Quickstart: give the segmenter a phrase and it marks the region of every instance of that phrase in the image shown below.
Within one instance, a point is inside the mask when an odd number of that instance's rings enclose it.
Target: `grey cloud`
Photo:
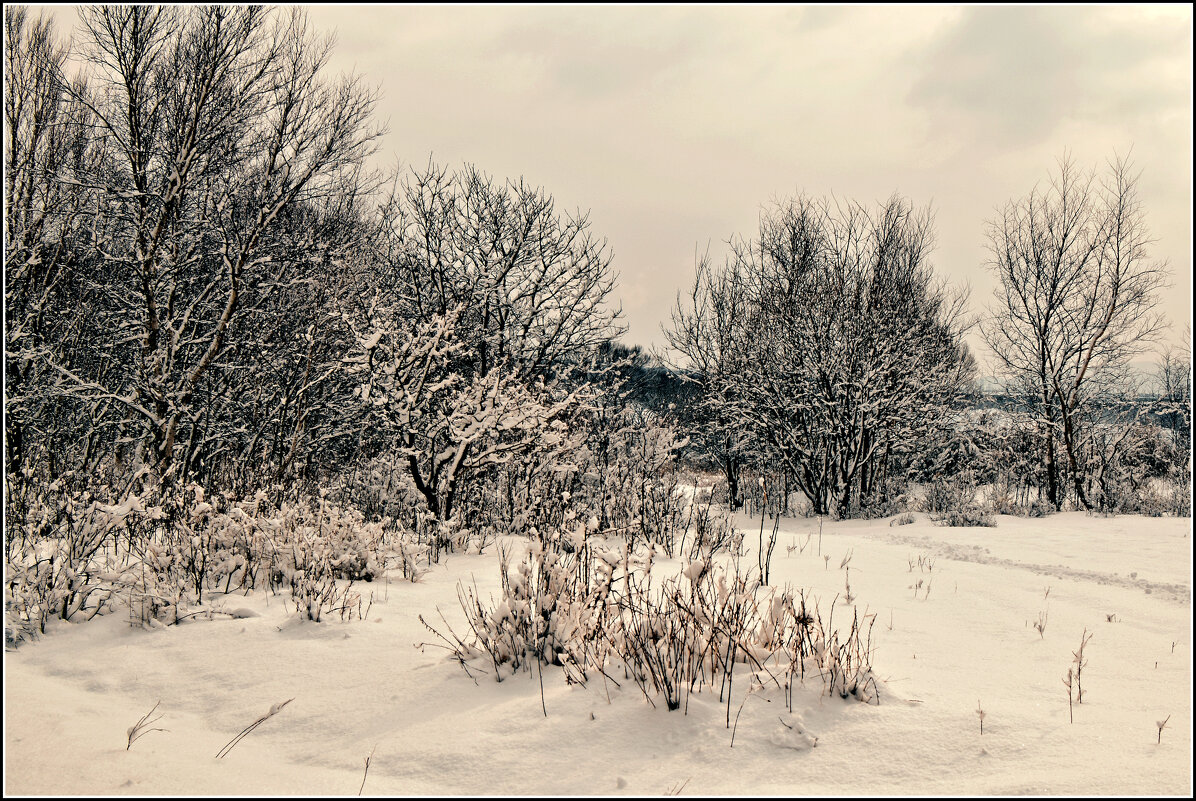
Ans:
[[[812,32],[839,24],[852,9],[832,6],[810,6],[802,8],[799,17],[801,29],[806,32]]]
[[[589,100],[642,89],[670,74],[683,74],[688,63],[697,58],[707,43],[705,27],[691,24],[691,20],[677,9],[642,9],[588,8],[539,13],[515,21],[495,37],[485,49],[486,56],[494,59],[528,55],[542,60],[544,72],[553,90],[578,99]]]
[[[1171,22],[1144,18],[1116,25],[1098,9],[1075,7],[976,7],[965,9],[957,23],[920,55],[924,69],[910,91],[909,101],[941,116],[935,123],[974,125],[974,134],[1000,145],[1031,145],[1047,138],[1064,119],[1132,118],[1168,107],[1183,107],[1191,87],[1190,77],[1176,85],[1156,79],[1155,68],[1170,61],[1191,65],[1191,31]]]

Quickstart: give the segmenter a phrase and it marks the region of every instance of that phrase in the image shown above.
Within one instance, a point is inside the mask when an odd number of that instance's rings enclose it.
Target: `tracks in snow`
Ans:
[[[904,544],[933,551],[935,555],[958,561],[1020,569],[1058,578],[1089,581],[1104,585],[1113,585],[1139,590],[1162,599],[1168,599],[1183,604],[1191,605],[1191,587],[1187,585],[1152,581],[1141,578],[1070,567],[1060,564],[1041,564],[1010,559],[993,555],[980,545],[965,545],[950,543],[927,536],[910,536],[890,532],[880,540],[897,544]]]

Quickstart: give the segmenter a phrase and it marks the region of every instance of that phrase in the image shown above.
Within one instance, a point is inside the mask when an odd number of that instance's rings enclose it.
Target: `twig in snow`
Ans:
[[[368,771],[372,757],[376,749],[376,745],[371,750],[370,754],[364,759],[364,769],[362,782],[357,795],[361,795],[368,775]]]
[[[688,783],[692,777],[685,779],[685,781],[679,785],[676,785],[668,791],[667,790],[666,795],[676,796],[679,795],[684,788]]]
[[[538,671],[539,675],[540,692],[541,698],[543,715],[547,718],[546,706],[544,692],[542,668],[542,661],[537,658],[536,662],[539,667]]]
[[[161,719],[162,715],[151,720],[150,717],[160,704],[160,699],[149,712],[148,712],[135,724],[127,730],[127,745],[126,750],[131,749],[131,745],[138,739],[148,733],[154,731],[169,731],[161,728],[146,728]]]
[[[1034,628],[1040,633],[1040,639],[1042,639],[1047,623],[1047,611],[1043,610],[1038,614],[1038,618],[1034,624]]]
[[[1160,721],[1156,721],[1156,725],[1158,728],[1158,737],[1157,744],[1161,744],[1161,733],[1169,721],[1170,715],[1166,718]]]
[[[276,714],[294,699],[292,698],[280,703],[274,704],[267,713],[245,728],[217,753],[216,758],[222,758],[228,754],[240,741],[268,719]]]
[[[739,718],[748,699],[752,696],[755,691],[756,687],[753,685],[745,696],[737,712],[732,730],[732,735],[730,743],[730,747],[733,748]]]

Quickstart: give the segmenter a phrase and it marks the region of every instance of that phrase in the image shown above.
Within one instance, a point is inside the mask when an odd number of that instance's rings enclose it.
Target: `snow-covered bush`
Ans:
[[[600,484],[598,494],[603,506],[598,511],[602,527],[623,530],[633,547],[640,536],[671,555],[679,545],[679,538],[684,532],[687,499],[680,486],[682,477],[679,471],[678,454],[687,441],[678,436],[670,423],[644,410],[632,410],[623,416],[623,426],[616,432],[611,457],[605,464],[595,465]]]
[[[928,486],[922,501],[922,511],[929,513],[944,513],[963,509],[972,506],[975,501],[977,488],[972,474],[966,471],[937,479]]]
[[[677,554],[692,561],[707,555],[733,551],[737,533],[731,525],[730,517],[722,511],[714,508],[713,493],[703,499],[695,494],[689,505],[687,513],[686,539],[683,539]],[[738,534],[741,542],[743,534]]]
[[[1107,514],[1139,514],[1151,517],[1173,516],[1178,517],[1191,517],[1191,486],[1190,475],[1178,471],[1163,478],[1156,478],[1136,483],[1124,480],[1109,482],[1102,498]]]
[[[94,491],[68,488],[62,480],[45,485],[29,481],[22,489],[23,523],[6,528],[5,583],[6,641],[15,643],[44,632],[50,619],[73,620],[90,619],[101,612],[112,595],[111,569],[119,549],[118,536],[123,532],[130,538],[147,517],[142,498],[127,490],[119,503],[107,503],[117,493],[105,486]]]
[[[1186,451],[1173,433],[1158,425],[1139,422],[1119,432],[1099,429],[1093,434],[1100,447],[1096,448],[1094,459],[1099,462],[1087,491],[1098,510],[1105,513],[1133,513],[1151,516],[1190,516],[1190,451]]]
[[[951,510],[932,517],[938,525],[950,527],[996,527],[995,517],[992,512],[976,505],[972,505],[959,509]]]
[[[1029,515],[1029,507],[1017,501],[1015,493],[1016,491],[1007,473],[1002,472],[998,474],[993,482],[987,487],[986,498],[987,503],[995,513],[1013,515]]]
[[[840,517],[849,517],[861,519],[877,519],[891,516],[907,509],[910,502],[907,484],[902,481],[891,479],[883,482],[869,494],[857,499],[853,499],[853,506],[847,510],[840,510]]]
[[[385,558],[401,566],[403,577],[413,580],[423,572],[417,565],[438,563],[443,554],[457,552],[480,553],[495,541],[496,529],[493,520],[493,492],[490,493],[491,509],[486,509],[480,490],[487,488],[485,484],[470,485],[460,497],[458,511],[452,518],[442,521],[428,511],[424,497],[416,488],[401,454],[384,451],[341,474],[327,490],[327,497],[343,508],[351,508],[359,511],[363,520],[386,521],[386,527],[396,529]],[[472,517],[473,525],[462,525],[462,516]]]
[[[1170,476],[1167,482],[1167,489],[1171,501],[1170,506],[1173,513],[1179,517],[1192,517],[1192,483],[1190,464],[1182,470]]]
[[[1035,518],[1040,518],[1048,516],[1056,511],[1054,507],[1048,501],[1041,499],[1034,499],[1025,509],[1025,513],[1028,517]]]
[[[713,511],[710,493],[699,493],[692,478],[680,466],[679,455],[686,442],[670,419],[640,407],[628,406],[609,414],[583,413],[562,427],[552,448],[530,454],[526,459],[512,460],[498,477],[494,491],[499,503],[492,510],[493,525],[503,534],[524,534],[534,528],[542,533],[595,517],[600,532],[625,537],[634,549],[646,543],[669,555],[679,556],[707,548],[722,549],[730,537],[725,519]]]
[[[386,542],[385,526],[389,521],[366,523],[359,512],[342,508],[322,497],[316,502],[283,503],[272,509],[260,496],[255,499],[254,516],[236,514],[236,507],[228,514],[214,518],[219,530],[237,532],[242,528],[232,517],[250,521],[264,535],[256,541],[261,550],[250,558],[267,565],[269,586],[274,590],[288,589],[297,611],[307,619],[318,622],[324,613],[337,612],[343,617],[351,617],[354,607],[360,612],[360,595],[350,589],[354,581],[371,581],[381,574]],[[241,567],[234,553],[214,574],[218,579]],[[348,581],[348,586],[340,587],[338,580]]]
[[[964,471],[958,474],[935,480],[926,490],[922,503],[922,510],[928,513],[935,522],[943,526],[996,526],[995,517],[991,508],[981,505],[977,499],[978,494],[974,476],[970,471]]]
[[[141,623],[177,621],[180,605],[202,605],[206,594],[267,589],[289,591],[296,608],[312,620],[319,620],[322,612],[342,609],[349,595],[338,588],[337,580],[370,581],[382,572],[386,522],[366,523],[359,512],[344,509],[324,499],[273,503],[262,490],[246,501],[233,501],[225,495],[207,498],[202,488],[192,484],[184,492],[172,494],[162,505],[168,513],[154,532],[131,547],[132,569],[125,571],[131,607]]]
[[[50,619],[88,620],[120,600],[128,609],[133,625],[173,624],[188,616],[187,608],[200,607],[214,595],[265,589],[289,594],[298,611],[312,621],[334,611],[344,617],[362,614],[360,594],[352,590],[352,582],[370,582],[390,566],[399,567],[405,577],[416,580],[420,572],[414,563],[427,552],[408,539],[411,534],[387,519],[367,523],[360,512],[340,506],[325,497],[272,502],[264,490],[241,502],[224,493],[209,497],[199,485],[163,488],[142,472],[128,482],[122,497],[105,485],[90,489],[67,488],[62,481],[43,486],[31,481],[22,491],[22,523],[7,525],[5,601],[7,639],[14,643],[44,631]]]

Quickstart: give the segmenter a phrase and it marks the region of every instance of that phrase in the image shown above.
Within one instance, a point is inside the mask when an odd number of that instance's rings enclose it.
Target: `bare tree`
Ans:
[[[473,480],[531,448],[550,433],[542,430],[576,402],[576,387],[570,389],[565,377],[599,345],[616,334],[618,312],[605,304],[614,282],[607,245],[592,235],[586,215],[559,215],[551,195],[520,182],[497,183],[470,165],[454,173],[432,164],[397,181],[380,214],[382,230],[372,255],[378,293],[356,323],[360,355],[376,349],[366,362],[390,364],[385,393],[397,424],[392,428],[412,479],[434,516],[447,521],[457,501]],[[426,326],[449,325],[443,336],[453,346],[442,353],[427,352],[421,370],[429,375],[418,395],[401,381],[409,340],[428,341]]]
[[[618,311],[606,305],[615,280],[606,243],[592,235],[586,214],[560,214],[551,195],[517,180],[500,184],[470,164],[455,172],[431,164],[399,181],[382,211],[387,231],[380,258],[385,267],[383,280],[406,299],[415,318],[423,320],[461,306],[459,332],[467,340],[472,372],[484,374],[503,362],[522,376],[546,375],[560,363],[582,359],[593,347],[617,334]]]
[[[333,40],[313,37],[301,9],[275,14],[264,8],[101,6],[83,12],[83,54],[90,67],[90,79],[70,94],[95,120],[94,138],[105,146],[103,157],[58,179],[86,189],[96,204],[91,227],[96,301],[113,336],[106,345],[127,355],[127,368],[107,376],[52,360],[62,392],[93,402],[100,398],[122,409],[145,460],[166,476],[185,468],[204,441],[215,403],[236,399],[235,375],[251,365],[221,363],[237,344],[230,337],[278,306],[275,299],[310,281],[314,267],[330,258],[311,214],[371,182],[362,167],[380,132],[369,123],[376,96],[353,77],[330,80],[323,76]],[[269,360],[269,355],[244,349],[240,355]],[[294,328],[307,329],[309,321],[293,320]]]
[[[534,448],[550,451],[556,422],[576,404],[576,393],[555,393],[541,382],[529,384],[511,370],[496,367],[484,375],[464,375],[456,369],[469,358],[464,341],[457,334],[461,313],[459,306],[426,322],[410,322],[389,309],[371,308],[368,329],[356,331],[357,348],[350,360],[360,378],[360,398],[369,410],[368,418],[386,447],[394,448],[406,462],[411,478],[433,516],[442,522],[452,518],[461,489],[478,475]]]
[[[1059,507],[1063,498],[1062,476],[1066,470],[1078,502],[1091,508],[1086,482],[1098,460],[1085,458],[1083,444],[1099,418],[1121,395],[1116,388],[1125,384],[1130,361],[1154,341],[1165,324],[1156,310],[1158,289],[1165,284],[1165,265],[1148,261],[1149,235],[1137,190],[1138,175],[1124,158],[1109,162],[1107,174],[1099,180],[1094,172],[1082,173],[1065,157],[1048,187],[1008,204],[989,226],[990,267],[999,277],[996,307],[982,331],[1014,393],[1022,397],[1038,422],[1050,504]]]
[[[687,431],[711,456],[727,483],[729,505],[736,510],[742,503],[740,483],[742,469],[760,445],[751,438],[751,432],[732,412],[734,400],[744,388],[735,378],[738,365],[743,363],[746,334],[744,327],[749,321],[747,285],[739,271],[739,262],[731,262],[724,271],[713,269],[707,254],[697,261],[693,285],[687,299],[679,296],[672,312],[672,325],[663,329],[669,346],[685,359],[676,372],[698,386],[697,407]]]
[[[896,196],[874,212],[858,204],[837,205],[803,196],[776,206],[763,216],[757,238],[732,240],[732,258],[719,276],[700,268],[693,310],[676,313],[671,341],[694,352],[718,390],[715,401],[741,431],[751,431],[779,459],[818,512],[847,515],[863,501],[872,500],[882,489],[891,457],[905,453],[943,419],[952,401],[970,378],[974,365],[962,343],[964,295],[952,292],[935,279],[927,261],[932,242],[931,216]],[[720,314],[725,316],[730,335],[720,343]]]
[[[87,222],[88,200],[77,187],[58,180],[59,173],[97,160],[97,150],[86,135],[92,121],[73,98],[62,69],[68,51],[57,40],[52,20],[43,17],[31,22],[27,8],[5,7],[5,395],[6,469],[14,476],[28,459],[26,430],[29,425],[40,430],[35,439],[46,443],[72,437],[75,429],[94,427],[84,421],[98,410],[69,410],[53,404],[49,397],[55,377],[44,367],[48,354],[61,363],[71,363],[79,356],[77,344],[85,338],[89,316],[82,302],[81,253],[91,236]]]

